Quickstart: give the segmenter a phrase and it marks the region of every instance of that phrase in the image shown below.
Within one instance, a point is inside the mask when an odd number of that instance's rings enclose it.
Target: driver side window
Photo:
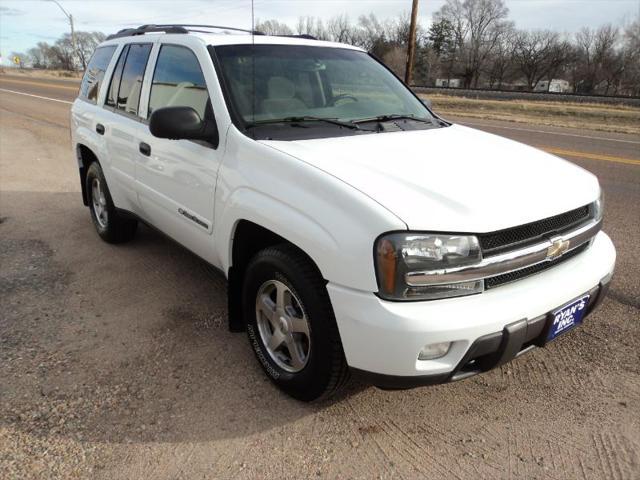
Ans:
[[[158,56],[153,77],[149,102],[149,115],[158,108],[174,106],[186,106],[195,109],[202,119],[206,118],[207,108],[210,104],[209,97],[204,77],[198,61],[194,53],[186,47],[175,45],[163,45]]]

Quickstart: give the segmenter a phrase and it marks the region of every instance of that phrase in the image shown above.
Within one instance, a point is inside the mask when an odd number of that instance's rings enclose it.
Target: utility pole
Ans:
[[[406,63],[405,76],[405,84],[410,85],[412,78],[412,73],[414,61],[416,41],[416,26],[417,20],[418,0],[413,0],[412,7],[410,27],[408,43],[407,59]]]
[[[73,20],[73,16],[66,11],[60,4],[57,0],[50,0],[57,5],[67,18],[69,22],[71,31],[72,50],[73,52],[72,62],[73,62],[72,68],[76,69],[75,68],[75,56],[77,56],[77,52],[76,39]]]

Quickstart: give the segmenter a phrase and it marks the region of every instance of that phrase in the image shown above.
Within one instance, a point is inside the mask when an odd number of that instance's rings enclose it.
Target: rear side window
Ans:
[[[117,96],[123,69],[124,63],[126,59],[128,50],[128,44],[122,50],[115,68],[113,72],[105,104],[111,107],[115,107],[117,102]]]
[[[115,51],[116,46],[105,46],[96,49],[89,62],[81,83],[79,97],[94,103],[97,102],[98,93],[104,77],[107,68]]]
[[[189,48],[173,45],[163,45],[158,56],[152,83],[149,104],[149,116],[155,109],[171,106],[186,106],[191,107],[197,111],[201,118],[205,118],[205,113],[209,99],[205,81],[200,65],[194,53]]]
[[[113,76],[107,100],[107,105],[114,106],[118,110],[133,115],[137,115],[138,111],[143,79],[145,70],[152,46],[151,44],[130,44],[127,50],[122,52]]]

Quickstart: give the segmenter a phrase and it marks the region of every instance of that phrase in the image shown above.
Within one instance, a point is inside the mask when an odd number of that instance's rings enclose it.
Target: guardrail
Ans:
[[[614,104],[619,104],[640,107],[640,97],[618,96],[611,96],[591,94],[547,92],[530,92],[490,89],[468,88],[436,87],[413,85],[411,88],[417,93],[433,93],[471,98],[505,100],[529,100],[567,102]]]

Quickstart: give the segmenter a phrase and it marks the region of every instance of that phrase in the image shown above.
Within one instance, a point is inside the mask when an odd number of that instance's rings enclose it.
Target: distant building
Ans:
[[[550,80],[542,80],[537,83],[533,91],[540,92],[545,92],[566,93],[571,91],[570,85],[568,81],[560,79],[554,79]]]
[[[435,86],[438,87],[461,88],[462,86],[462,79],[455,78],[447,79],[445,79],[439,78],[435,80]]]
[[[512,82],[505,82],[501,83],[498,89],[510,91],[525,91],[529,90],[527,82],[523,80],[516,80]]]

